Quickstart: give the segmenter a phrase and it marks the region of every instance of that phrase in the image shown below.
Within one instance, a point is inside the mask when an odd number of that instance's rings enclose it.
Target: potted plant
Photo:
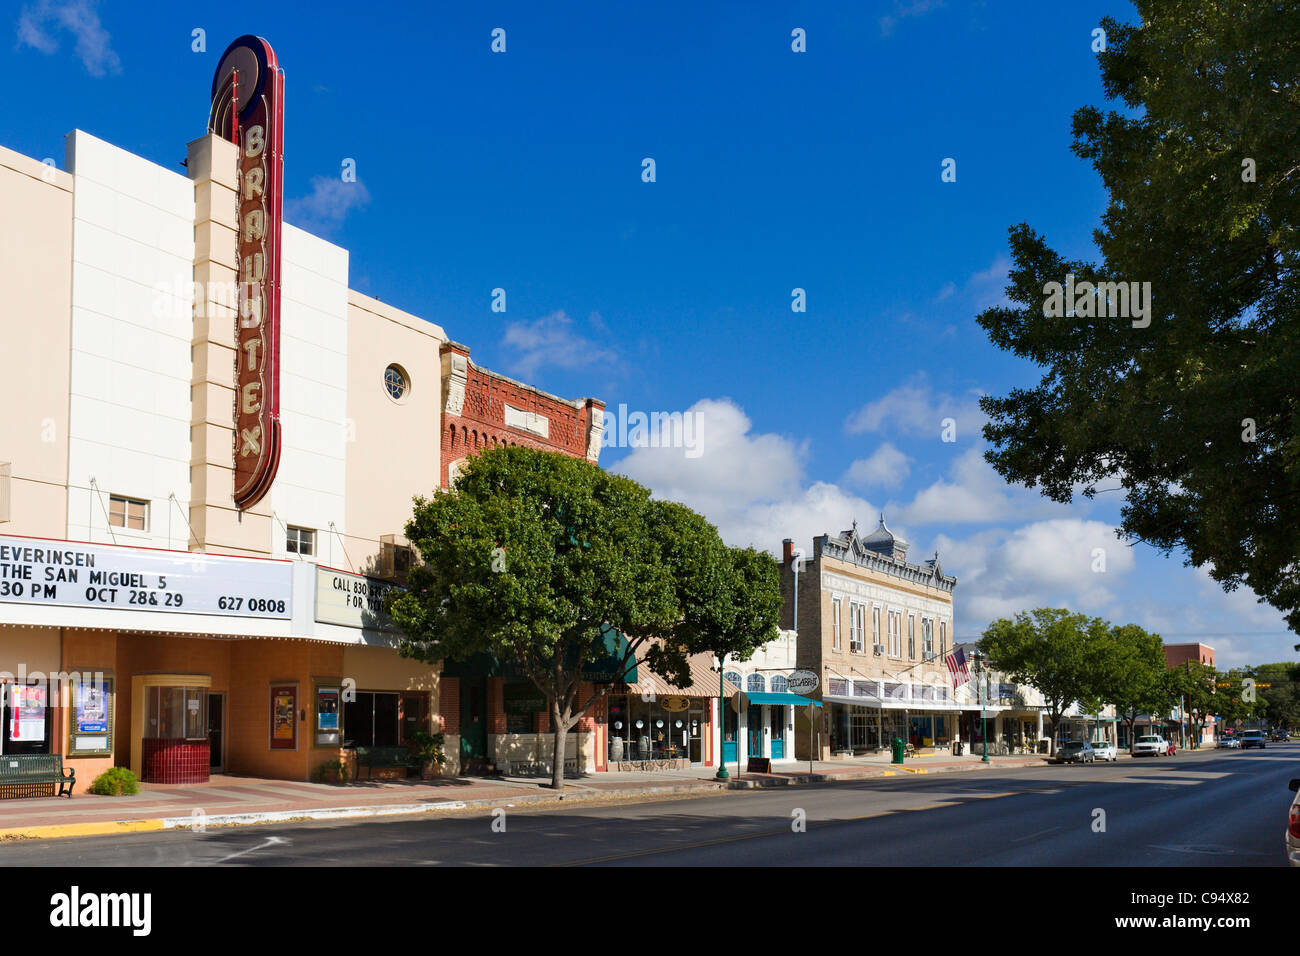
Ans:
[[[445,739],[443,733],[431,734],[421,731],[413,735],[411,747],[413,755],[420,765],[422,779],[428,780],[438,775],[447,758],[444,751],[444,743]]]

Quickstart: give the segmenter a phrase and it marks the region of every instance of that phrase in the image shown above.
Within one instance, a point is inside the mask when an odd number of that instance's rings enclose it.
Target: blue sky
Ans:
[[[286,219],[350,249],[352,286],[440,324],[482,364],[565,396],[596,395],[617,411],[692,412],[701,424],[697,448],[605,448],[601,463],[701,509],[732,543],[776,549],[787,535],[807,549],[813,535],[874,523],[880,509],[922,560],[938,549],[945,570],[958,576],[958,636],[975,637],[992,617],[1049,603],[1155,628],[1173,642],[1207,637],[1222,665],[1296,658],[1280,615],[1241,592],[1225,596],[1204,572],[1114,539],[1118,495],[1064,507],[1003,484],[983,461],[976,397],[1036,381],[1035,369],[989,345],[973,316],[1003,295],[1009,226],[1026,220],[1067,256],[1088,256],[1106,197],[1093,170],[1068,152],[1072,110],[1104,102],[1091,42],[1102,15],[1134,19],[1129,3],[901,0],[855,3],[476,4],[445,10],[421,3],[314,1],[310,16],[283,8],[113,0],[11,0],[3,5],[0,82],[12,94],[0,124],[0,145],[63,165],[63,134],[76,127],[177,170],[187,142],[204,133],[210,75],[229,40],[252,31],[270,40],[286,73]],[[506,53],[490,51],[492,29],[506,30]],[[807,312],[791,312],[792,289],[805,289]],[[956,182],[941,182],[941,161],[956,159]],[[491,311],[492,289],[506,289],[506,312]],[[344,160],[354,159],[359,183],[341,181]],[[940,440],[945,417],[956,420],[956,442]],[[791,51],[793,29],[805,30],[807,52]],[[656,182],[641,181],[644,158],[654,158]],[[1094,548],[1106,549],[1106,571],[1094,571]],[[194,51],[193,30],[205,30],[206,51]]]

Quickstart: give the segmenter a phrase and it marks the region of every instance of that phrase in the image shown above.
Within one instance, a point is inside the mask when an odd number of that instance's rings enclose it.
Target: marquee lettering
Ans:
[[[283,195],[283,105],[284,77],[271,46],[258,36],[243,36],[233,42],[223,54],[214,77],[209,130],[239,146],[238,191],[238,276],[239,302],[236,324],[236,373],[234,501],[241,510],[253,506],[267,494],[275,478],[281,449],[280,388],[279,378],[281,242]]]

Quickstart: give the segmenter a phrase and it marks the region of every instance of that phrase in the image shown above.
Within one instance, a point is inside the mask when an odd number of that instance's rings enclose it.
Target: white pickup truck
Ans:
[[[1149,756],[1163,756],[1168,754],[1169,745],[1163,738],[1157,735],[1146,735],[1138,738],[1132,752],[1134,757]]]

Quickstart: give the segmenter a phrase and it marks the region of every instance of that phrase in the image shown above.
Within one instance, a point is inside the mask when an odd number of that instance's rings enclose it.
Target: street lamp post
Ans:
[[[719,693],[718,697],[719,703],[718,721],[719,733],[719,746],[718,759],[719,769],[714,777],[720,780],[728,780],[730,775],[726,769],[723,750],[725,743],[725,709],[724,686],[724,658],[719,655]]]
[[[976,665],[977,690],[980,698],[983,747],[983,753],[982,762],[989,762],[987,746],[987,724],[985,710],[985,690],[982,678],[985,673],[984,663],[985,655],[979,650],[972,652],[972,657]]]

